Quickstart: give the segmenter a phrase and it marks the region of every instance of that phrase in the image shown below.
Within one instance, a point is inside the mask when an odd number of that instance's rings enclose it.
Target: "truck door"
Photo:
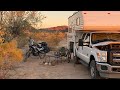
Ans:
[[[91,50],[92,48],[90,46],[90,33],[87,33],[83,41],[84,43],[83,44],[83,48],[82,52],[83,56],[85,62],[89,63],[89,59]],[[85,45],[87,46],[84,46]]]
[[[78,46],[78,50],[77,48],[76,51],[77,56],[83,60],[84,60],[83,47],[84,46]],[[82,38],[80,39],[84,39],[84,38],[86,34],[87,33],[83,33]]]

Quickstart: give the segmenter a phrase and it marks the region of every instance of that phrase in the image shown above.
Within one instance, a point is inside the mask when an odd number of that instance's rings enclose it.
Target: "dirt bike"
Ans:
[[[38,43],[38,47],[40,48],[43,47],[43,50],[41,51],[45,51],[43,52],[48,53],[50,50],[50,48],[48,47],[46,42],[40,42],[42,43]]]
[[[29,50],[26,52],[24,61],[25,63],[30,56],[31,55],[35,56],[39,56],[40,59],[42,59],[46,56],[46,52],[45,52],[43,47],[39,47],[38,44],[36,45],[29,46]]]

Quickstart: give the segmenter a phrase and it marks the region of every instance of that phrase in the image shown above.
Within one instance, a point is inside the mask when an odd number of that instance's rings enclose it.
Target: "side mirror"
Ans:
[[[83,40],[81,39],[79,39],[78,46],[83,46]]]

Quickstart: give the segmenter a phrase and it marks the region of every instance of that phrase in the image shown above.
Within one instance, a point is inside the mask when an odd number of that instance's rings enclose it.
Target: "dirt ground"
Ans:
[[[90,79],[89,72],[87,68],[87,67],[84,66],[80,64],[74,66],[74,64],[72,60],[71,61],[70,63],[66,62],[62,62],[62,63],[60,62],[54,66],[42,64],[40,64],[41,60],[42,59],[37,58],[39,57],[31,56],[28,60],[27,62],[21,62],[15,69],[10,71],[10,74],[9,79]]]

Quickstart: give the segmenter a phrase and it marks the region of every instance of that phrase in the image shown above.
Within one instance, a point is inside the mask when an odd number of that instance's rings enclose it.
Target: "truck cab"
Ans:
[[[117,26],[113,26],[112,29],[110,25],[105,23],[105,24],[109,26],[106,26],[99,24],[101,26],[93,26],[89,28],[88,27],[88,26],[84,20],[89,21],[85,18],[88,18],[88,17],[84,17],[84,16],[83,12],[77,12],[70,17],[68,21],[69,21],[69,30],[67,35],[68,49],[74,54],[75,60],[79,61],[80,62],[84,65],[88,67],[89,67],[90,71],[91,78],[93,79],[97,79],[102,77],[105,78],[120,78],[120,30],[119,25]],[[79,26],[77,22],[78,21],[77,18],[80,18],[79,23],[82,19],[82,24],[81,22]],[[89,20],[92,20],[90,17],[92,18],[92,12],[89,18]],[[113,16],[116,15],[113,11]],[[113,23],[117,25],[117,22]],[[104,16],[102,15],[101,15],[102,18]],[[120,15],[120,12],[116,12],[119,13]],[[93,24],[94,20],[92,22]],[[95,13],[94,11],[93,13]],[[95,16],[94,14],[93,16]],[[100,15],[98,16],[100,17]]]
[[[77,57],[79,61],[80,59],[82,64],[83,62],[83,64],[88,66],[89,68],[90,66],[90,70],[91,76],[92,78],[96,78],[100,76],[100,77],[111,78],[120,78],[120,32],[86,32],[88,33],[83,33],[83,34],[82,38],[78,40],[78,43],[76,47],[77,47],[75,51],[76,53],[76,57]],[[91,64],[92,62],[92,66]],[[94,73],[95,72],[97,73]]]

